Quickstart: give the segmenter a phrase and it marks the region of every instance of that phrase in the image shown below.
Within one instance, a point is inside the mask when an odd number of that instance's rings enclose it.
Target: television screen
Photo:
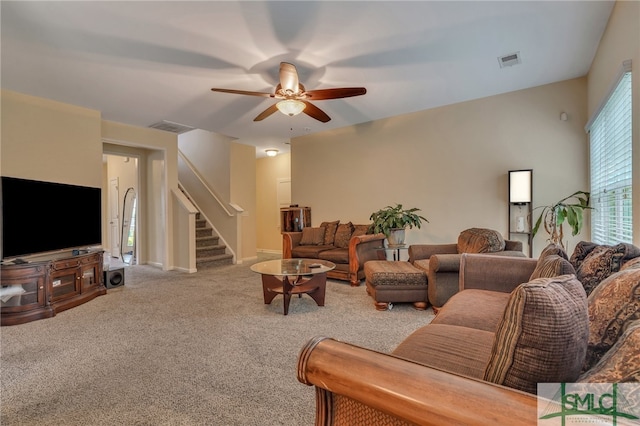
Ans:
[[[3,176],[1,181],[2,189],[2,259],[69,249],[84,248],[101,244],[102,233],[101,214],[101,188],[97,188],[38,181]]]

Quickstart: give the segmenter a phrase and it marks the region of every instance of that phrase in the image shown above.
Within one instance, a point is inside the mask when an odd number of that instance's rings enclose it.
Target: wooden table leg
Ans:
[[[314,275],[308,280],[304,283],[305,287],[311,288],[306,293],[316,302],[318,306],[324,306],[325,301],[326,285],[326,273],[322,274],[318,274]]]
[[[297,294],[301,297],[302,294],[307,294],[315,301],[318,306],[324,306],[326,289],[326,273],[313,275],[310,279],[306,279],[301,276],[297,277],[292,283],[287,275],[281,278],[275,276],[262,274],[264,304],[270,304],[277,294],[282,294],[284,299],[284,315],[288,314],[289,307],[292,294]]]

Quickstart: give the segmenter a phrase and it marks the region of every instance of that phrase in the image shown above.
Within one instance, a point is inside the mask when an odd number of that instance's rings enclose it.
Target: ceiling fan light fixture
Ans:
[[[279,151],[276,149],[269,149],[265,150],[267,156],[271,157],[275,157],[278,153]]]
[[[305,103],[298,100],[292,99],[289,99],[278,102],[276,105],[279,111],[286,115],[293,116],[300,114],[306,107]]]

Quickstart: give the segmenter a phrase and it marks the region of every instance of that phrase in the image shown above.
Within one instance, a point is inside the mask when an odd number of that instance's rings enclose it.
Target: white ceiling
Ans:
[[[145,127],[163,119],[239,138],[241,142],[257,146],[258,157],[269,146],[288,152],[288,138],[583,76],[587,73],[611,11],[614,1],[341,1],[272,2],[268,1],[223,1],[59,2],[1,1],[1,80],[2,88],[99,110],[104,119]],[[317,101],[317,105],[333,118],[325,125],[303,114],[293,117],[277,113],[258,123],[252,119],[273,103],[273,99],[211,92],[212,87],[272,92],[277,82],[280,61],[294,63],[307,90],[323,88],[365,86],[367,95],[345,99]],[[497,57],[520,51],[522,64],[501,69]]]

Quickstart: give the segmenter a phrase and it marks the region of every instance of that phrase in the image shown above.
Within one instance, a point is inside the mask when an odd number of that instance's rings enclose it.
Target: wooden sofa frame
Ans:
[[[531,425],[537,422],[537,396],[510,388],[442,371],[405,359],[323,337],[315,337],[302,348],[298,358],[297,375],[299,381],[316,388],[316,426],[353,425],[356,418],[358,424],[413,425],[437,426],[446,425]]]
[[[383,247],[385,238],[384,234],[369,234],[351,237],[349,244],[348,251],[349,261],[348,270],[335,269],[327,273],[327,277],[350,282],[351,286],[359,286],[361,281],[365,278],[364,271],[364,263],[370,260],[377,260],[384,256],[384,252],[381,248]],[[283,232],[283,259],[288,259],[292,258],[292,252],[293,248],[299,245],[302,238],[302,232]]]

